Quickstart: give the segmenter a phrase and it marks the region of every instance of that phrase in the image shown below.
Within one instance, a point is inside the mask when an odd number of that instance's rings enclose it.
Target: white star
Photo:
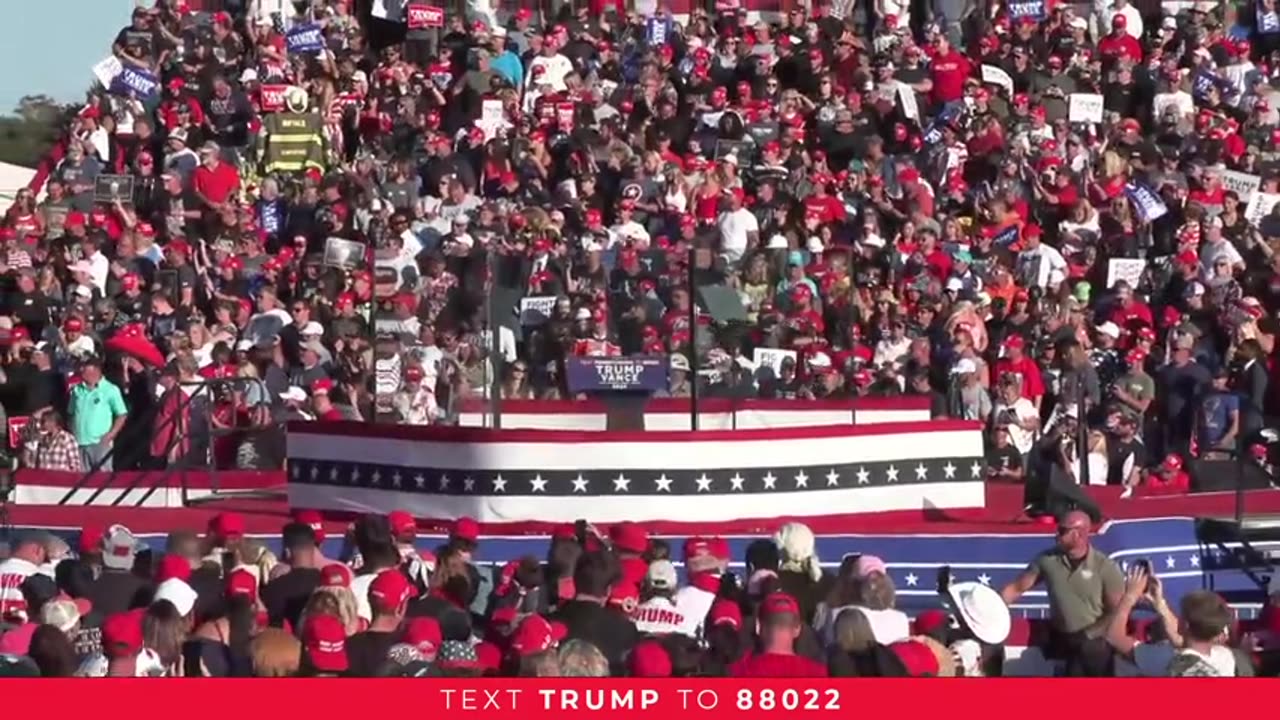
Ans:
[[[769,470],[762,479],[764,484],[765,489],[775,489],[776,482],[777,478]]]
[[[869,483],[870,473],[866,471],[864,467],[860,467],[857,473],[857,481],[859,485],[866,485]]]
[[[421,474],[418,474],[414,476],[414,481],[417,488],[422,489],[426,482],[425,476]]]
[[[980,476],[982,471],[982,463],[975,461],[971,466],[971,477],[976,478]]]
[[[630,479],[620,473],[618,477],[613,480],[615,488],[615,492],[629,492],[629,487]]]
[[[950,461],[943,467],[945,479],[954,479],[956,468]]]
[[[573,488],[573,492],[580,492],[585,493],[587,489],[588,481],[579,473],[576,478],[572,480]]]
[[[704,472],[700,477],[696,478],[697,490],[699,492],[709,492],[712,481],[712,478],[708,477]]]
[[[904,578],[906,582],[909,587],[913,587],[917,586],[918,580],[920,578],[913,573],[908,573]]]
[[[891,465],[886,472],[888,482],[897,482],[898,478],[899,471],[896,467]]]
[[[535,474],[534,478],[531,480],[532,490],[534,492],[545,492],[548,481],[542,478],[541,474]]]
[[[400,488],[402,484],[403,475],[397,470],[392,476],[392,483],[395,488]]]
[[[493,481],[494,492],[505,492],[506,485],[508,481],[499,474]]]
[[[291,477],[295,479],[295,480],[300,478],[301,468],[301,464],[293,464],[290,469]]]
[[[350,479],[352,483],[358,483],[360,478],[360,471],[359,466],[354,466],[351,473]]]
[[[1201,560],[1199,555],[1193,554],[1189,557],[1189,561],[1192,567],[1200,567]]]
[[[1173,569],[1176,565],[1176,561],[1174,557],[1170,555],[1166,557],[1165,562],[1167,569]]]
[[[924,481],[927,477],[927,468],[921,462],[915,469],[916,479],[919,481]]]
[[[451,483],[451,481],[447,474],[442,473],[438,480],[439,487],[442,492],[448,489]]]
[[[662,492],[671,492],[671,486],[673,482],[673,479],[669,478],[663,473],[660,477],[655,479],[656,487],[657,491]]]
[[[745,479],[737,472],[733,477],[730,478],[731,488],[732,491],[742,491]]]
[[[795,483],[797,488],[806,487],[808,482],[809,476],[801,469],[798,474],[794,477]]]
[[[312,481],[316,479],[319,473],[319,469],[317,465],[313,464],[310,469],[309,475]]]
[[[375,470],[372,476],[372,483],[376,485],[380,482],[382,476],[379,470]]]
[[[474,491],[475,485],[475,480],[470,476],[466,476],[463,480],[463,486],[464,492],[470,492]]]
[[[338,478],[339,472],[338,468],[335,466],[331,468],[329,476],[331,481],[336,481]]]
[[[986,585],[990,585],[991,577],[984,573],[978,576],[978,580],[981,584]]]
[[[832,468],[826,476],[827,482],[828,487],[838,486],[839,480],[839,474]]]

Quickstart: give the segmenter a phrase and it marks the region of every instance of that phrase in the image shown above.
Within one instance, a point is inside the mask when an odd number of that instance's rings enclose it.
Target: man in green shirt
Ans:
[[[1010,605],[1038,584],[1043,582],[1049,599],[1051,636],[1047,656],[1065,660],[1067,676],[1104,677],[1112,675],[1113,651],[1104,639],[1110,614],[1118,606],[1124,590],[1124,579],[1118,564],[1090,544],[1091,520],[1085,512],[1073,511],[1062,516],[1057,525],[1057,546],[1038,555],[1020,575],[1002,590],[1002,598]]]
[[[82,382],[71,388],[69,400],[72,431],[80,450],[83,467],[87,470],[97,469],[109,471],[113,469],[109,455],[114,440],[123,426],[127,415],[127,409],[119,388],[103,377],[100,361],[90,358],[81,365],[80,374]]]

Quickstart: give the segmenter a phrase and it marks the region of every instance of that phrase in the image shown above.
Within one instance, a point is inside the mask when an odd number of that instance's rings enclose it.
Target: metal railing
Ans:
[[[167,486],[172,477],[178,477],[183,506],[191,503],[186,476],[188,471],[197,470],[209,478],[213,496],[221,490],[218,479],[219,465],[215,454],[217,438],[240,434],[247,437],[275,431],[283,432],[284,423],[273,421],[259,425],[239,425],[240,413],[232,413],[230,427],[217,427],[213,421],[216,395],[228,389],[242,389],[251,384],[263,385],[259,378],[224,378],[180,382],[179,403],[169,417],[155,424],[164,407],[163,401],[150,407],[139,424],[150,428],[149,437],[165,434],[170,435],[162,456],[167,458],[185,442],[198,441],[198,445],[189,445],[189,449],[203,447],[205,454],[203,462],[189,453],[162,468],[127,471],[113,469],[104,471],[103,467],[116,456],[117,448],[115,444],[85,472],[58,501],[58,505],[67,505],[78,493],[92,486],[96,479],[100,479],[90,496],[80,504],[93,505],[107,490],[120,490],[119,494],[109,505],[118,507],[134,492],[145,487],[145,492],[131,505],[141,507],[159,490]],[[205,429],[197,436],[191,433],[193,410],[199,413]],[[114,480],[123,472],[129,472],[130,479],[123,487],[115,487]]]

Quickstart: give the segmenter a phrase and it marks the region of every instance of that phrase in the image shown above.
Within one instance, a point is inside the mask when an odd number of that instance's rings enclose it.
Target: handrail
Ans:
[[[173,416],[153,429],[152,435],[173,428],[180,431],[173,433],[165,449],[166,456],[181,442],[184,436],[176,424],[182,421],[187,412],[194,404],[194,399],[207,389],[236,384],[246,384],[252,382],[262,382],[257,378],[219,378],[180,382],[178,386],[198,388],[193,392],[181,394],[177,411]],[[116,454],[114,445],[73,484],[59,501],[57,505],[67,505],[76,493],[84,489],[106,462]],[[144,503],[176,472],[183,473],[182,489],[185,504],[186,492],[185,472],[189,469],[186,462],[155,470],[156,478],[136,505]],[[138,489],[151,473],[142,472],[136,474],[112,502],[111,506],[120,506],[129,494]],[[211,439],[240,432],[258,430],[274,426],[278,427],[281,423],[272,423],[262,428],[251,427],[209,428],[207,436]],[[113,469],[107,479],[98,486],[84,504],[92,504],[109,488],[116,473]],[[158,404],[151,408],[144,419],[150,424],[163,407]],[[208,469],[215,478],[217,470],[215,464]]]

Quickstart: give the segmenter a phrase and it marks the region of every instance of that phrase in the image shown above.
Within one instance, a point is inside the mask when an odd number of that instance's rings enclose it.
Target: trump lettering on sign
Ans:
[[[282,84],[265,84],[261,86],[261,110],[264,112],[277,112],[284,108],[284,96],[286,91],[289,86]]]
[[[665,358],[648,357],[604,358],[583,357],[569,359],[566,364],[566,373],[569,387],[574,392],[626,391],[653,392],[667,388],[667,367]]]
[[[441,28],[444,24],[444,11],[441,7],[415,3],[407,6],[407,24],[409,29],[414,30],[418,29]]]

